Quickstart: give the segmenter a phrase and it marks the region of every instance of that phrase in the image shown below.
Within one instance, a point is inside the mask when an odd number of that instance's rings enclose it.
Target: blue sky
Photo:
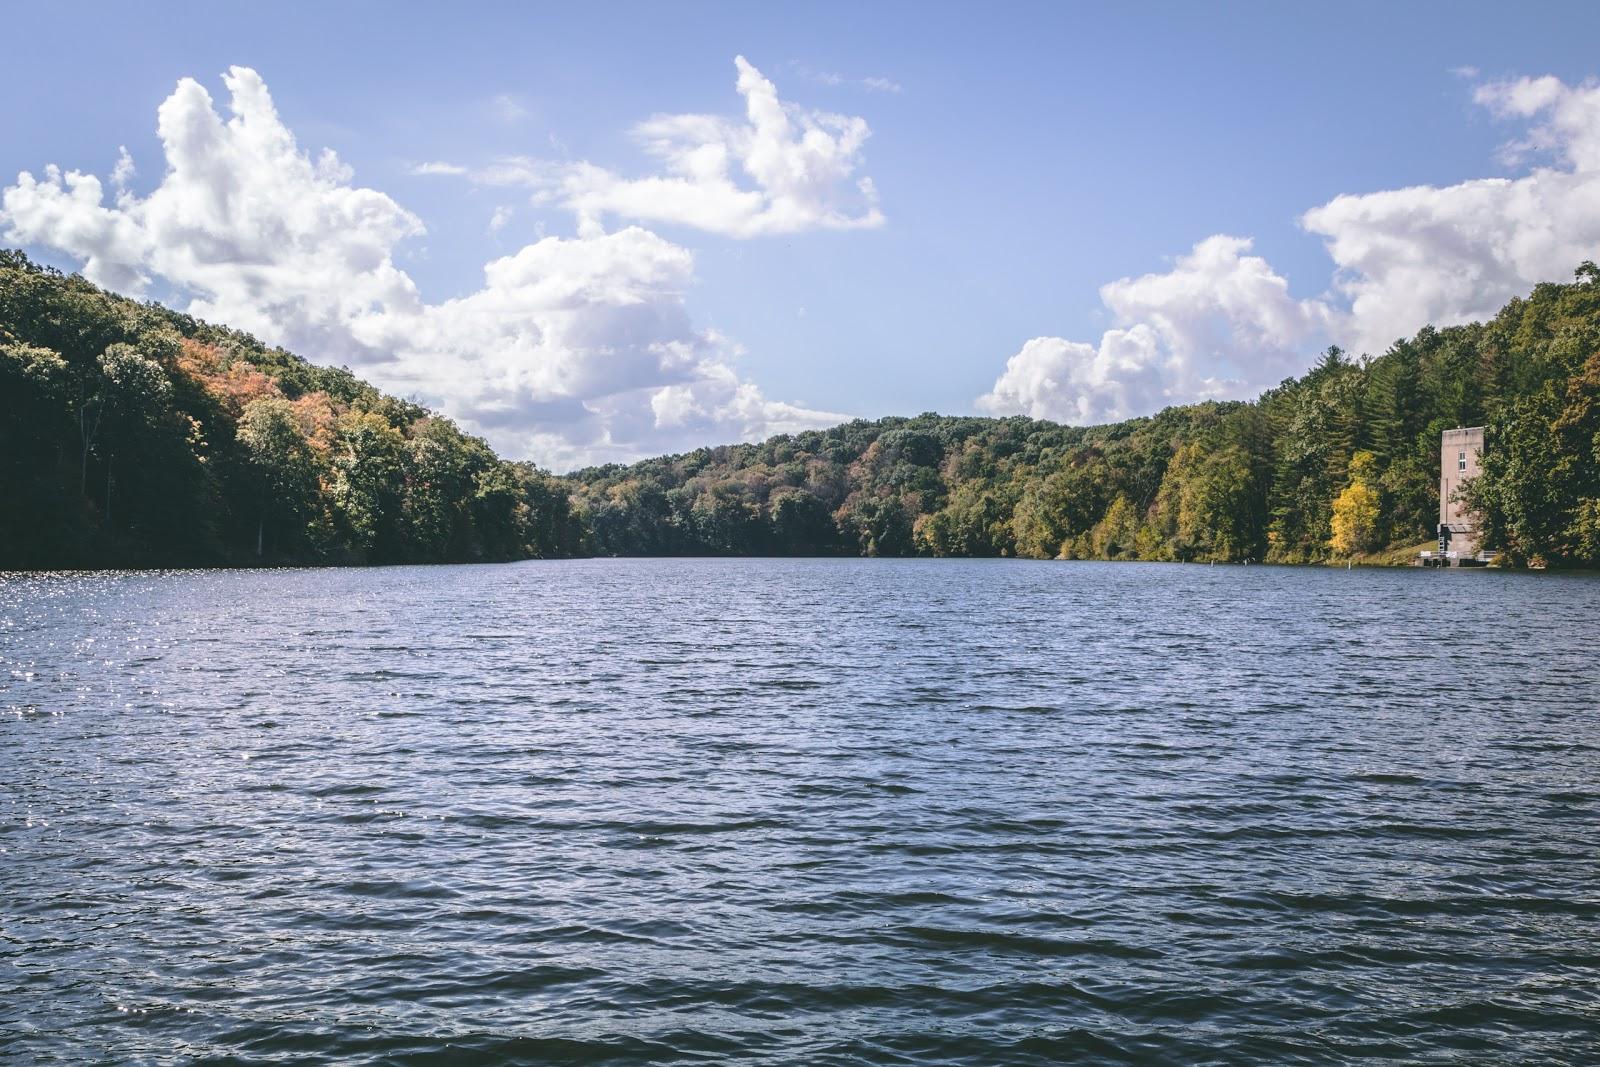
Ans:
[[[231,66],[253,69],[306,159],[330,147],[344,166],[304,181],[377,192],[418,224],[395,223],[331,265],[277,264],[338,287],[337,264],[361,263],[374,246],[400,275],[355,280],[359,306],[320,308],[237,265],[223,276],[194,266],[193,227],[153,224],[142,207],[113,224],[141,230],[114,254],[83,236],[83,220],[33,195],[7,200],[0,232],[45,260],[74,269],[94,260],[103,283],[197,308],[444,408],[507,450],[559,466],[754,436],[851,415],[1016,411],[1080,422],[1139,413],[1204,396],[1251,395],[1337,341],[1360,351],[1422,324],[1479,314],[1543,277],[1565,278],[1600,230],[1588,175],[1600,9],[1590,5],[1179,5],[723,5],[347,5],[167,5],[160,14],[109,6],[12,7],[12,49],[0,77],[6,100],[33,102],[0,115],[0,182],[26,172],[45,185],[47,164],[98,176],[108,210],[120,145],[137,168],[125,184],[134,203],[152,196],[169,164],[155,117],[182,77],[197,80],[226,120]],[[870,132],[840,165],[836,217],[704,225],[642,203],[653,189],[628,183],[671,169],[641,143],[637,124],[658,115],[744,117],[734,58],[743,55],[795,116],[823,112],[860,120]],[[486,293],[484,265],[550,237],[563,239],[517,267],[518,295],[478,300],[471,328],[424,310]],[[582,277],[587,310],[527,298],[548,276]],[[1350,200],[1312,232],[1301,216],[1332,201],[1421,186],[1435,192],[1409,202]],[[1554,176],[1515,195],[1461,184],[1495,178],[1532,181],[1543,169]],[[572,183],[604,204],[592,230],[580,232]],[[420,302],[405,321],[366,314],[399,299],[397,283]],[[538,171],[517,185],[485,177],[511,159]],[[530,317],[521,348],[501,329],[511,308]],[[867,223],[860,178],[870,177],[882,223]],[[1539,210],[1563,218],[1560,234],[1537,237]],[[505,348],[487,371],[467,341]],[[729,173],[743,191],[759,185],[736,164]],[[422,163],[444,163],[461,173],[416,173]],[[1501,221],[1492,235],[1476,229],[1485,212]]]

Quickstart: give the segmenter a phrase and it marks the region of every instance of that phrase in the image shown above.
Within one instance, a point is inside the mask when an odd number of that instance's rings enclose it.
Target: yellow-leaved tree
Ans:
[[[1352,455],[1349,467],[1350,482],[1333,503],[1330,546],[1335,554],[1347,556],[1368,551],[1376,547],[1380,515],[1378,490],[1373,486],[1377,476],[1376,456],[1370,451],[1357,451]]]

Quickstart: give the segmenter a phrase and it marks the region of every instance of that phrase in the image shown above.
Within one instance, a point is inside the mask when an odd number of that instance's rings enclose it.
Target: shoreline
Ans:
[[[362,571],[409,568],[494,567],[531,563],[551,563],[632,560],[643,561],[716,560],[739,561],[919,561],[932,563],[969,562],[1054,564],[1142,564],[1168,566],[1214,566],[1338,570],[1343,569],[1476,571],[1502,573],[1600,574],[1594,569],[1490,565],[1478,567],[1428,568],[1396,560],[1399,550],[1350,559],[1302,562],[1268,561],[1093,559],[1071,559],[1006,556],[919,556],[682,554],[676,555],[589,555],[554,557],[531,557],[513,560],[347,563],[285,562],[252,565],[235,563],[89,567],[75,566],[25,568],[0,567],[0,581],[15,578],[53,576],[59,577],[126,574],[294,571]]]

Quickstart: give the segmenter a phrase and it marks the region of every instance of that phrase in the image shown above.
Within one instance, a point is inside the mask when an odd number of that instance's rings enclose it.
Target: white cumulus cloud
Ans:
[[[576,238],[547,237],[485,266],[483,287],[464,298],[429,304],[393,259],[397,245],[424,232],[421,221],[385,194],[353,185],[353,174],[329,151],[314,159],[299,148],[256,72],[235,66],[225,75],[230,117],[224,121],[204,87],[186,78],[159,108],[159,130],[168,168],[160,185],[143,199],[124,191],[109,205],[97,177],[48,167],[40,179],[25,171],[0,197],[0,223],[8,240],[57,249],[79,260],[89,279],[130,295],[144,295],[156,278],[188,295],[191,313],[239,327],[325,363],[348,362],[377,384],[445,410],[513,456],[529,456],[556,467],[637,456],[726,437],[751,438],[833,422],[842,417],[770,401],[733,369],[737,346],[693,325],[682,298],[694,275],[692,253],[636,226],[605,234],[594,227]]]
[[[1263,258],[1249,254],[1250,240],[1218,234],[1199,243],[1169,271],[1114,281],[1100,288],[1101,299],[1118,322],[1094,345],[1051,337],[1031,339],[1007,364],[992,390],[977,400],[980,409],[998,414],[1016,413],[1078,424],[1118,420],[1189,400],[1242,396],[1278,381],[1299,367],[1305,345],[1325,331],[1332,312],[1322,301],[1292,299],[1286,282]]]
[[[1250,241],[1220,234],[1201,242],[1169,271],[1109,283],[1099,293],[1116,324],[1095,345],[1045,336],[1031,340],[1009,361],[990,392],[977,399],[981,409],[1085,424],[1149,413],[1163,406],[1215,397],[1247,398],[1308,366],[1317,350],[1330,343],[1373,355],[1427,323],[1449,325],[1484,319],[1539,282],[1568,279],[1579,262],[1600,257],[1600,86],[1545,77],[1492,82],[1476,87],[1474,100],[1500,118],[1525,122],[1526,135],[1507,144],[1501,156],[1513,166],[1542,158],[1523,175],[1340,196],[1303,214],[1300,223],[1323,240],[1335,268],[1326,294],[1304,300],[1290,296],[1287,281],[1260,257],[1246,255]]]
[[[1553,77],[1489,83],[1476,89],[1475,100],[1503,118],[1536,119],[1526,137],[1507,146],[1508,159],[1548,155],[1552,165],[1535,166],[1523,177],[1478,179],[1444,187],[1426,186],[1339,197],[1304,214],[1303,226],[1322,237],[1338,269],[1335,286],[1349,302],[1349,347],[1376,352],[1425,323],[1454,324],[1490,317],[1509,299],[1542,281],[1565,280],[1580,262],[1600,256],[1600,86],[1567,86]]]
[[[632,132],[646,153],[662,162],[665,173],[633,179],[592,163],[565,164],[527,158],[511,158],[473,172],[476,180],[489,184],[531,186],[540,202],[558,200],[591,226],[609,216],[639,221],[672,223],[739,238],[822,229],[845,230],[882,226],[884,219],[871,178],[858,173],[870,129],[864,119],[802,109],[780,100],[775,85],[741,56],[736,58],[737,89],[746,103],[744,121],[704,114],[658,115],[639,124]]]

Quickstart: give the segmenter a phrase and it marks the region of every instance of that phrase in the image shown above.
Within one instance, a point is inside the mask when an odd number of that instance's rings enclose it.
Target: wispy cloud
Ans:
[[[118,158],[111,175],[112,183],[118,189],[124,189],[136,174],[136,168],[132,158],[125,146],[119,146]]]
[[[414,175],[459,176],[467,174],[469,169],[464,166],[440,161],[430,161],[411,165],[407,170]]]
[[[502,93],[492,98],[490,105],[492,112],[503,122],[512,123],[520,121],[532,114],[529,108],[522,99],[512,94]]]
[[[889,78],[881,76],[851,77],[835,72],[814,69],[800,63],[791,61],[788,66],[797,76],[814,83],[830,87],[857,87],[873,92],[900,94],[903,90],[903,85]]]

